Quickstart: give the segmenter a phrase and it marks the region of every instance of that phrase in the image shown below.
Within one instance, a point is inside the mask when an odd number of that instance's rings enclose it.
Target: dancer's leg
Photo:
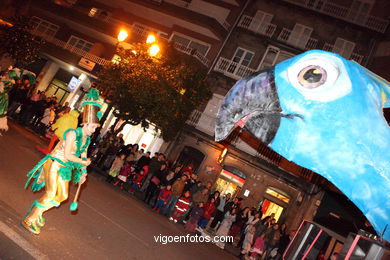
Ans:
[[[44,195],[38,200],[34,202],[32,206],[30,211],[24,219],[22,223],[24,227],[34,234],[39,234],[41,227],[45,224],[45,220],[42,216],[43,213],[53,207],[58,207],[60,203],[68,198],[68,191],[69,181],[64,181],[58,174],[59,168],[61,165],[57,162],[50,160],[45,163],[44,167],[45,181],[45,186],[46,190]]]

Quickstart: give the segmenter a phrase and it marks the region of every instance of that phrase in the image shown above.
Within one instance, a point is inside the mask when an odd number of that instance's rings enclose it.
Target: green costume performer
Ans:
[[[35,74],[29,71],[21,69],[15,68],[14,69],[10,69],[0,80],[0,130],[8,131],[7,116],[7,114],[9,98],[9,93],[12,88],[14,84],[16,79],[20,79],[24,77],[27,77],[30,83],[34,83],[35,81]]]
[[[69,192],[69,181],[73,180],[73,182],[82,184],[86,178],[86,167],[92,162],[86,158],[87,153],[87,149],[90,143],[90,137],[99,125],[99,120],[101,104],[99,102],[99,92],[95,89],[91,89],[87,95],[87,100],[83,102],[83,115],[82,128],[73,129],[69,129],[65,131],[63,140],[60,141],[51,153],[47,155],[28,173],[28,179],[25,188],[31,183],[31,187],[33,191],[38,191],[45,187],[45,194],[38,200],[34,201],[22,222],[22,224],[26,229],[34,234],[39,234],[46,221],[42,215],[46,211],[53,207],[57,207],[68,198]]]

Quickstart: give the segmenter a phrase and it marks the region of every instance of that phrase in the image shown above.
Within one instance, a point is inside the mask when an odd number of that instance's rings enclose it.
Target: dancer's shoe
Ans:
[[[21,223],[24,228],[30,232],[36,235],[39,235],[41,230],[39,226],[32,222],[32,221],[26,219],[21,222]]]

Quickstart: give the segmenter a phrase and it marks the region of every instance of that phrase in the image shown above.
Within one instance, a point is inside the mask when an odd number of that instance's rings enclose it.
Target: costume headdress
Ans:
[[[30,84],[34,84],[36,81],[36,77],[35,73],[32,72],[24,69],[14,68],[10,68],[8,72],[8,74],[9,78],[14,79],[14,80],[26,78],[29,82]]]
[[[100,118],[102,117],[102,113],[100,110],[102,106],[102,102],[100,98],[99,92],[96,88],[91,88],[86,95],[84,100],[82,103],[83,110],[82,115],[82,124],[92,123],[96,123],[99,124],[100,122]]]

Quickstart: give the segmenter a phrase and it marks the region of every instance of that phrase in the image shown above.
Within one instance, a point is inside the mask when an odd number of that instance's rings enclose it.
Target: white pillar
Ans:
[[[41,72],[38,77],[39,82],[38,85],[38,90],[45,91],[49,85],[52,80],[59,69],[59,65],[52,61],[48,61],[43,68]]]

